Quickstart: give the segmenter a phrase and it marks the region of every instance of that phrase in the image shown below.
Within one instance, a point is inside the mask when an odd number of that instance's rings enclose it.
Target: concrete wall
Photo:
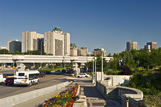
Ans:
[[[129,80],[131,76],[132,75],[104,75],[104,79],[108,79],[108,86],[114,86],[125,85],[129,84]]]
[[[12,96],[0,99],[0,106],[3,107],[11,107],[18,104],[32,99],[43,95],[49,93],[53,91],[61,88],[66,86],[70,84],[72,82],[65,82],[63,83],[62,83],[52,86],[45,88],[39,89],[37,90],[24,93]]]
[[[122,107],[137,107],[138,104],[140,104],[140,103],[137,103],[141,100],[142,102],[143,98],[143,92],[137,89],[127,87],[115,86],[107,86],[106,83],[107,85],[106,81],[101,82],[99,81],[96,82],[96,87],[101,94],[107,99],[112,99],[117,100],[121,102],[122,102]],[[141,104],[144,105],[143,102]],[[132,99],[129,99],[130,98]],[[129,106],[130,105],[132,106]]]

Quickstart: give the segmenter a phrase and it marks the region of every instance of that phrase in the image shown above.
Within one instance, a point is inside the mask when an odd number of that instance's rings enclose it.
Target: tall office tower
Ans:
[[[33,50],[38,50],[43,51],[44,49],[44,38],[39,38],[37,39],[33,39]]]
[[[81,56],[86,56],[88,53],[88,48],[86,47],[81,47],[78,52],[78,55]]]
[[[64,55],[68,55],[69,57],[70,53],[70,34],[68,33],[64,33]]]
[[[45,35],[34,32],[22,32],[22,52],[24,52],[36,50],[37,46],[35,46],[37,43],[37,39],[41,39],[45,37],[43,36]]]
[[[102,53],[101,49],[99,48],[95,49],[94,48],[93,54],[94,56],[101,55]],[[103,56],[106,56],[106,51],[104,49],[103,53]]]
[[[9,45],[11,41],[8,41],[8,47],[7,45],[8,50],[10,50],[9,47]]]
[[[21,52],[21,41],[15,40],[11,41],[10,40],[9,47],[9,51],[12,52],[17,52],[15,51]]]
[[[38,38],[37,41],[37,50],[39,50],[43,52],[44,50],[44,38]]]
[[[45,46],[44,50],[46,54],[53,54],[53,56],[59,56],[66,55],[70,55],[70,35],[69,33],[65,33],[60,29],[62,28],[56,27],[55,27],[52,32],[45,32]]]
[[[73,56],[77,56],[78,54],[78,50],[76,45],[72,43],[71,45],[70,43],[70,55]]]
[[[145,49],[146,49],[150,52],[152,49],[156,49],[157,47],[157,42],[148,42],[146,46],[145,45]]]
[[[130,41],[132,42],[127,42],[127,46],[126,47],[127,51],[129,51],[129,52],[133,49],[137,50],[138,48],[138,43],[136,42]]]

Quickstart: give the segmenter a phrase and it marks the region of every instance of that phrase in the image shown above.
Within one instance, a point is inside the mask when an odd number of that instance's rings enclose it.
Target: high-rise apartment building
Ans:
[[[15,51],[21,52],[21,41],[15,40],[11,41],[9,43],[9,51],[12,52],[17,52]]]
[[[64,55],[70,55],[70,34],[68,33],[64,33]]]
[[[126,47],[127,51],[131,51],[133,49],[137,50],[138,48],[138,43],[136,42],[130,41],[132,42],[127,42],[127,43]]]
[[[37,45],[36,47],[37,43],[37,39],[41,39],[45,37],[43,36],[45,35],[34,32],[23,32],[22,35],[22,52],[33,51],[33,50],[37,50]]]
[[[70,55],[73,56],[77,56],[78,54],[78,50],[76,45],[74,44],[70,44]]]
[[[8,41],[8,47],[7,45],[8,50],[10,50],[9,47],[9,45],[11,41]]]
[[[101,55],[102,55],[102,50],[99,48],[95,49],[94,48],[93,54],[94,56]],[[103,56],[106,56],[106,52],[107,51],[103,50]]]
[[[88,48],[86,47],[81,47],[78,51],[78,55],[81,56],[86,56],[88,52]]]
[[[53,54],[53,56],[59,56],[66,55],[70,55],[70,35],[69,33],[65,33],[58,27],[57,27],[51,32],[45,32],[45,46],[44,50],[46,54]]]
[[[148,44],[143,47],[150,52],[152,49],[156,49],[157,47],[157,42],[148,42],[146,43]]]
[[[44,38],[39,38],[37,39],[33,39],[33,50],[38,50],[43,51],[44,49]]]

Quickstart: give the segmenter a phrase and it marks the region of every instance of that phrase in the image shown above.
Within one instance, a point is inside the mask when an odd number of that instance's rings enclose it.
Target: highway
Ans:
[[[11,86],[7,86],[3,84],[1,85],[0,86],[0,98],[2,98],[10,96],[15,95],[26,92],[31,91],[38,89],[43,88],[54,85],[58,84],[62,82],[65,82],[66,80],[66,76],[62,75],[54,75],[50,74],[52,75],[46,75],[45,77],[41,78],[40,77],[40,82],[41,83],[30,86],[13,86],[15,85]]]

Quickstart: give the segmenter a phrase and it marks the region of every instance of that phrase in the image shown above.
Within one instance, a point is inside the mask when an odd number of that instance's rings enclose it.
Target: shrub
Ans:
[[[122,68],[122,75],[131,75],[132,73],[131,69],[126,65],[125,64]]]

